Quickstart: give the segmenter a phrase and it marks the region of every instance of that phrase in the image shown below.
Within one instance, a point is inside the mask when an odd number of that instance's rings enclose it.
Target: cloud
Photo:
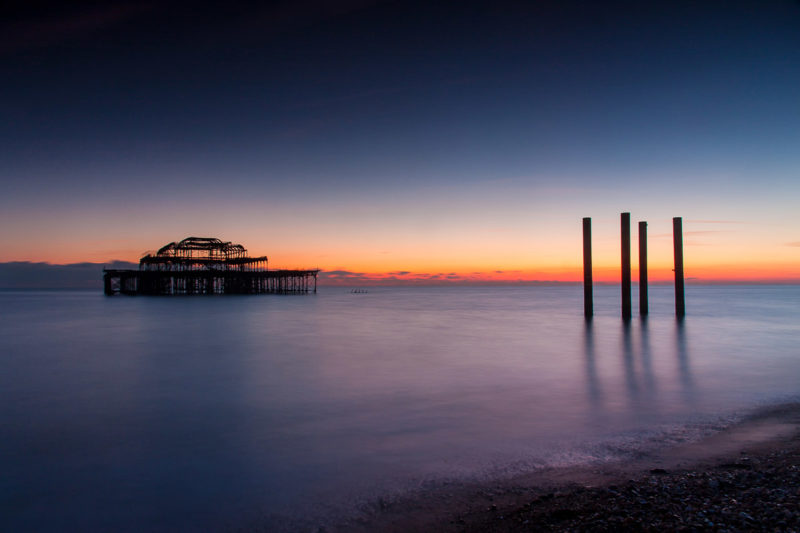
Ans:
[[[120,261],[115,261],[104,265],[100,263],[78,263],[62,265],[57,265],[41,262],[12,262],[0,263],[0,289],[102,289],[103,267],[118,269],[137,269],[139,264]]]
[[[329,271],[321,271],[318,276],[321,279],[361,279],[367,277],[367,274],[363,273],[354,272],[345,270],[333,270]]]
[[[686,235],[703,235],[710,234],[725,233],[729,233],[733,231],[731,230],[700,230],[696,231],[684,231],[683,234]]]
[[[699,219],[695,220],[687,220],[686,223],[701,224],[742,224],[742,221],[728,220],[708,220]]]
[[[800,241],[796,241],[792,242],[786,243],[786,246],[795,247],[800,247]]]
[[[726,233],[732,233],[734,230],[697,230],[695,231],[684,231],[681,233],[685,236],[692,236],[713,234]],[[660,233],[658,234],[653,234],[648,237],[652,238],[672,238],[674,234],[670,233]]]
[[[479,271],[462,274],[455,272],[447,272],[429,273],[406,271],[394,271],[383,273],[374,273],[356,272],[345,270],[320,271],[319,278],[321,286],[341,287],[364,286],[414,286],[437,285],[501,285],[516,284],[557,285],[575,282],[560,282],[544,280],[518,279],[499,279],[495,276],[499,273],[503,273],[507,276],[514,273],[521,274],[520,270]]]

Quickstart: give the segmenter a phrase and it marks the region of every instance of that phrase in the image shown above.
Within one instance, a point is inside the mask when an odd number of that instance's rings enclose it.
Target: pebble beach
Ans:
[[[800,404],[788,404],[759,411],[730,427],[703,440],[672,448],[633,461],[538,473],[489,485],[457,488],[444,494],[433,494],[385,504],[333,530],[478,532],[585,531],[800,531]]]

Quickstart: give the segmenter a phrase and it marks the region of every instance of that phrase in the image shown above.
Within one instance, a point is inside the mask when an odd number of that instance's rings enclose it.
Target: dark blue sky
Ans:
[[[420,215],[426,221],[470,212],[485,194],[482,183],[505,183],[512,210],[521,193],[559,203],[568,199],[546,196],[551,188],[580,190],[565,207],[582,211],[600,196],[612,214],[617,208],[609,191],[641,190],[642,203],[680,186],[693,188],[706,206],[722,188],[725,203],[756,197],[763,186],[796,193],[800,128],[800,3],[788,1],[749,2],[327,2],[227,3],[199,8],[188,2],[11,3],[1,32],[0,155],[4,193],[2,222],[30,228],[32,241],[69,231],[107,248],[112,235],[95,229],[99,220],[130,238],[160,239],[161,227],[170,241],[198,225],[197,210],[220,214],[219,227],[236,232],[237,226],[226,222],[241,206],[273,212],[289,225],[300,204],[321,215],[316,224],[339,224],[339,230],[377,223],[400,225]],[[329,212],[352,209],[350,201],[385,203],[388,218],[368,213],[356,224]],[[19,245],[3,259],[27,259],[25,246]],[[489,199],[491,210],[502,211],[509,204],[502,197]],[[709,218],[730,217],[730,205]],[[3,240],[18,240],[4,228]]]

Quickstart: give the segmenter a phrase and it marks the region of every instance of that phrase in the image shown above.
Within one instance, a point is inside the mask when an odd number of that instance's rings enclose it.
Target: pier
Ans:
[[[138,270],[104,269],[104,291],[106,295],[124,294],[130,295],[275,294],[283,294],[316,292],[318,269],[304,270],[269,270],[267,256],[249,257],[246,250],[242,245],[204,237],[189,237],[181,241],[169,243],[154,253],[148,253],[140,259]]]

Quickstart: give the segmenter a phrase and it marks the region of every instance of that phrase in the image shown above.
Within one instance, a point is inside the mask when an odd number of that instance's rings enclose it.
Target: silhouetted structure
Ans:
[[[684,278],[683,249],[682,226],[682,217],[673,217],[673,224],[674,263],[675,291],[676,317],[681,318],[685,316]]]
[[[622,212],[620,218],[621,240],[621,297],[622,317],[625,322],[631,319],[631,274],[630,213]],[[682,224],[682,217],[673,217],[673,234],[675,269],[675,302],[676,316],[682,319],[685,315],[684,279]],[[591,217],[583,217],[583,262],[584,284],[584,314],[588,321],[593,316],[592,270]],[[647,222],[639,221],[639,293],[640,315],[645,318],[649,312],[648,289],[647,230]]]
[[[179,242],[169,243],[154,253],[149,253],[140,259],[138,270],[104,269],[104,290],[107,295],[119,294],[164,295],[221,294],[306,293],[310,291],[316,292],[316,281],[319,270],[269,270],[267,256],[249,257],[245,248],[241,245],[214,238],[189,237]]]
[[[625,212],[621,214],[621,289],[622,311],[622,318],[626,320],[631,318],[632,313],[631,308],[631,268],[630,245],[630,213]]]
[[[593,317],[593,289],[592,266],[591,222],[591,217],[583,217],[583,262],[584,284],[584,314],[587,319]]]
[[[649,314],[648,286],[647,244],[647,222],[641,220],[638,225],[639,231],[639,299],[640,315],[645,316]]]

